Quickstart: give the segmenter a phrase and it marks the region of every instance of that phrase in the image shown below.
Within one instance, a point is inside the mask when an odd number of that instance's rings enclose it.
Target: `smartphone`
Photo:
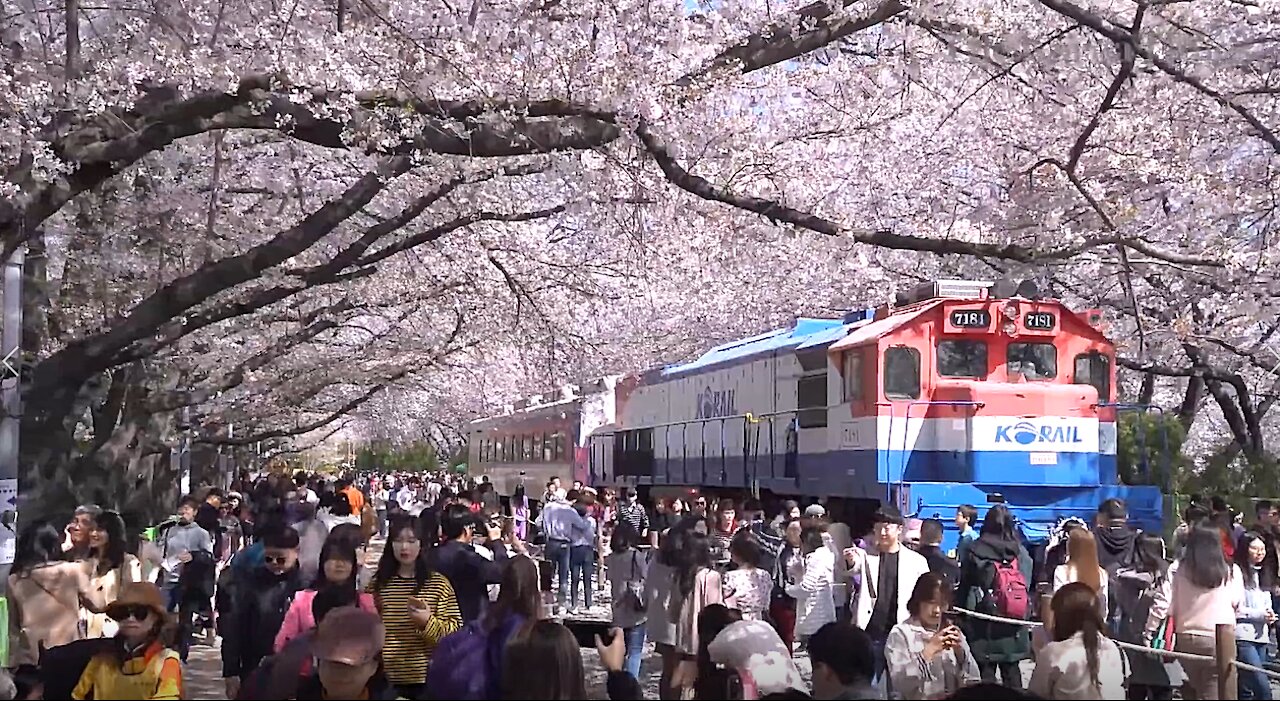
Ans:
[[[580,647],[586,649],[595,649],[595,636],[599,635],[604,645],[609,645],[612,640],[612,625],[607,622],[583,621],[565,621],[564,625],[573,633]]]

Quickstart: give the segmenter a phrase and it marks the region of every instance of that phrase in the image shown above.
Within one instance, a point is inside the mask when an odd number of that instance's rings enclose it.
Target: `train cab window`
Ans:
[[[1110,402],[1111,361],[1109,356],[1095,351],[1089,353],[1077,355],[1074,362],[1074,372],[1072,380],[1074,384],[1090,384],[1097,389],[1100,402]]]
[[[1019,374],[1029,380],[1045,380],[1055,378],[1057,373],[1056,354],[1056,346],[1050,343],[1009,343],[1007,350],[1007,368],[1010,375]]]
[[[920,353],[917,349],[905,346],[896,346],[886,349],[884,356],[884,392],[886,397],[893,399],[918,399],[920,395],[921,377]]]
[[[827,379],[827,373],[823,373],[800,377],[797,384],[797,398],[798,420],[801,428],[819,428],[828,426]]]
[[[937,344],[937,371],[940,376],[946,377],[985,379],[987,372],[987,345],[985,341],[977,340],[943,340]]]
[[[843,374],[844,402],[858,401],[863,399],[863,354],[861,349],[846,351],[843,361]]]

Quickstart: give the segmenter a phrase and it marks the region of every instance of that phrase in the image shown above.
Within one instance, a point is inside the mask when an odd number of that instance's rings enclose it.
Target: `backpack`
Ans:
[[[991,593],[993,602],[999,615],[1009,618],[1025,620],[1029,611],[1028,590],[1026,580],[1018,565],[1016,557],[1013,561],[998,562],[994,564],[993,588]]]
[[[513,626],[500,625],[491,631],[485,631],[480,620],[473,620],[457,631],[442,638],[432,654],[431,671],[427,677],[424,699],[454,699],[473,700],[499,698],[502,669],[501,654],[509,631]]]

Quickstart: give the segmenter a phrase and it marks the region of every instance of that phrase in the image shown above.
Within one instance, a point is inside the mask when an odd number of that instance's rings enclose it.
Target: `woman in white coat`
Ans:
[[[824,625],[837,620],[833,596],[835,554],[825,543],[821,529],[813,526],[804,529],[801,537],[803,557],[792,561],[800,570],[793,573],[792,580],[796,582],[785,587],[787,595],[795,598],[797,615],[794,634],[803,642]]]

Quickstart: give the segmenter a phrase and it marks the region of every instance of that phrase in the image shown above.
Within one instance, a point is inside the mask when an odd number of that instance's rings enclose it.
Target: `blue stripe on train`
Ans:
[[[1115,484],[1116,456],[1091,453],[1056,453],[1056,465],[1033,465],[1031,452],[981,451],[892,451],[860,450],[804,454],[792,457],[790,465],[786,454],[763,454],[746,457],[710,455],[684,458],[656,458],[652,477],[641,477],[637,483],[746,488],[757,482],[761,488],[775,491],[847,497],[881,498],[886,484],[919,482],[960,483],[990,486],[1037,486],[1088,487]],[[610,481],[611,475],[592,475],[592,481]]]

